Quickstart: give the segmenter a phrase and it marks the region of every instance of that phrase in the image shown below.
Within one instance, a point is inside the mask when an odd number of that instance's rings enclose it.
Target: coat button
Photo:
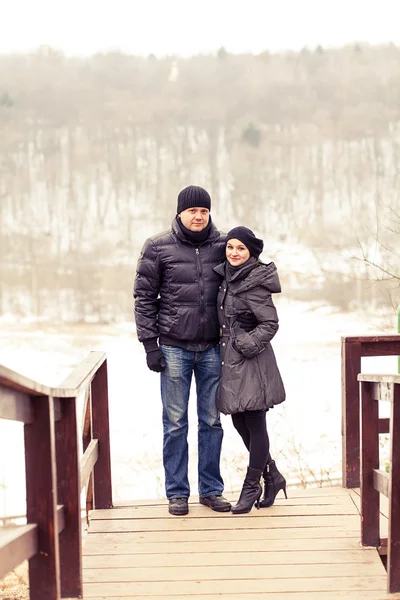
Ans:
[[[223,306],[221,306],[220,309],[223,310]]]
[[[224,365],[224,361],[222,361],[221,364]]]
[[[223,325],[221,326],[224,328],[227,326]]]
[[[222,346],[225,346],[227,344],[223,343],[222,342]]]

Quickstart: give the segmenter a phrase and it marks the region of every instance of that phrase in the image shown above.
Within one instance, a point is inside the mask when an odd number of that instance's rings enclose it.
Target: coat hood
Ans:
[[[230,286],[234,287],[237,292],[247,291],[257,286],[263,286],[271,293],[281,293],[281,287],[278,272],[275,263],[271,262],[267,264],[257,261],[253,268],[244,279],[240,279],[236,282],[234,275],[230,282]],[[225,278],[225,268],[226,260],[224,262],[215,267],[214,271]]]

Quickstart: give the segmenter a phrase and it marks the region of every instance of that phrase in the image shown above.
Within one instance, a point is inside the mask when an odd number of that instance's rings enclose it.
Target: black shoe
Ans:
[[[217,512],[227,512],[231,510],[231,504],[221,495],[211,495],[207,496],[200,496],[200,503],[211,508],[213,510]]]
[[[254,469],[248,466],[247,472],[238,502],[232,509],[232,514],[244,514],[250,512],[254,505],[259,509],[260,502],[260,498],[262,494],[262,488],[260,484],[260,478],[262,474],[262,470]]]
[[[188,505],[188,499],[185,497],[178,497],[169,499],[169,514],[176,515],[180,516],[188,514],[189,510]]]
[[[271,460],[266,466],[263,473],[264,483],[264,493],[263,498],[260,503],[260,507],[269,507],[274,504],[276,496],[282,489],[287,500],[286,485],[286,480],[276,467],[275,461]]]

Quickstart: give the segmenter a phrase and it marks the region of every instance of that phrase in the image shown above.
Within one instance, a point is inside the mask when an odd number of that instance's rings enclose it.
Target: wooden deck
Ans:
[[[260,599],[280,600],[369,599],[400,598],[386,593],[386,572],[377,550],[360,546],[360,519],[356,492],[339,487],[300,490],[290,489],[288,500],[278,498],[275,505],[268,509],[253,510],[247,515],[218,514],[193,501],[188,516],[175,517],[168,514],[166,502],[156,501],[127,503],[110,510],[97,510],[92,513],[89,530],[83,549],[84,585],[84,598],[94,600],[120,599],[151,600],[256,600]]]

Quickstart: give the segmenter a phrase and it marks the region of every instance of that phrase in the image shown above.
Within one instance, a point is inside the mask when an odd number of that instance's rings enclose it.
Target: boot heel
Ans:
[[[280,490],[284,490],[283,491],[287,500],[286,485],[286,480],[278,470],[275,461],[271,460],[266,466],[263,473],[264,483],[264,494],[260,504],[261,508],[273,506],[276,497]]]
[[[255,506],[258,510],[260,507],[260,501],[262,493],[262,488],[260,488],[260,492],[255,502]]]

